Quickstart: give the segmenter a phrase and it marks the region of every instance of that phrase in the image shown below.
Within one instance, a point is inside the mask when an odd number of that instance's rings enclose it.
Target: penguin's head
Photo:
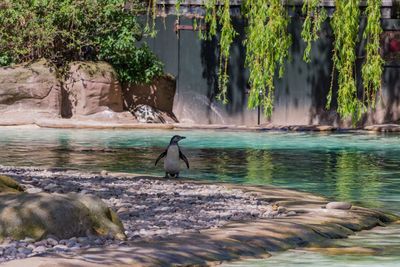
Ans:
[[[172,137],[170,143],[171,144],[176,144],[181,140],[187,138],[182,136],[176,135]]]

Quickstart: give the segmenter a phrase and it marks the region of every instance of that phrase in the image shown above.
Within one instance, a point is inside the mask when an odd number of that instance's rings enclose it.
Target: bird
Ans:
[[[182,136],[176,135],[174,135],[171,139],[169,144],[165,151],[159,155],[155,162],[155,166],[157,166],[158,161],[164,157],[166,157],[164,161],[164,168],[166,173],[165,176],[167,178],[177,178],[179,177],[180,167],[180,159],[182,159],[185,163],[188,169],[189,169],[189,162],[187,158],[182,152],[180,149],[178,142],[181,140],[187,138]]]

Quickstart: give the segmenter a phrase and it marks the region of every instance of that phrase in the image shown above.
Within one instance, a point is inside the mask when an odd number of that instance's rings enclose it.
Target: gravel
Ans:
[[[231,221],[253,220],[257,218],[274,218],[294,215],[293,212],[264,201],[257,193],[248,193],[238,189],[229,189],[223,185],[207,184],[199,184],[188,182],[135,177],[111,176],[104,170],[100,174],[86,173],[70,170],[66,171],[48,169],[5,167],[0,166],[0,174],[9,175],[13,177],[21,183],[29,193],[46,192],[92,194],[98,196],[117,212],[125,228],[128,241],[136,241],[163,238],[172,235],[190,231],[200,231],[206,229],[220,227]],[[45,253],[75,253],[78,249],[103,246],[120,246],[127,245],[126,243],[108,238],[93,236],[86,237],[74,237],[67,240],[58,240],[55,236],[36,242],[32,239],[18,240],[12,240],[6,239],[0,246],[0,263],[9,260],[28,257]]]

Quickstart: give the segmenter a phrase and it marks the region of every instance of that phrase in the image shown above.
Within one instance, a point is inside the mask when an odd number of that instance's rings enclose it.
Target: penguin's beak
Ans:
[[[180,136],[180,140],[185,139],[187,138],[183,136]]]

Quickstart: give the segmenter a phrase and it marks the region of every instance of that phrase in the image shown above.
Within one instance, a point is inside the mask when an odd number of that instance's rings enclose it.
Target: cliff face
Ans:
[[[150,109],[155,115],[163,117],[159,120],[145,120],[145,122],[177,122],[172,112],[175,92],[175,82],[173,78],[162,77],[154,81],[154,84],[146,85],[129,85],[122,87],[112,66],[105,62],[72,62],[69,66],[68,73],[63,80],[57,77],[55,69],[44,60],[33,62],[35,63],[0,68],[0,121],[2,125],[31,124],[43,119],[55,119],[68,118],[80,120],[136,122],[138,117],[143,117],[138,107],[146,106],[145,110]]]

